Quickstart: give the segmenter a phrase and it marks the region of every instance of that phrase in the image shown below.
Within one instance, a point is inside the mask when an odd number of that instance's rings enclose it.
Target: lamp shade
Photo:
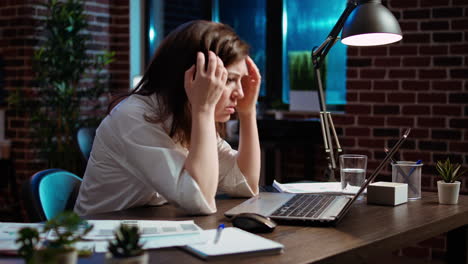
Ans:
[[[402,39],[402,33],[398,22],[391,12],[387,8],[382,5],[380,0],[368,0],[366,1],[361,1],[358,6],[354,9],[345,22],[342,33],[342,43],[346,45],[355,46],[373,46],[389,44],[398,41]]]

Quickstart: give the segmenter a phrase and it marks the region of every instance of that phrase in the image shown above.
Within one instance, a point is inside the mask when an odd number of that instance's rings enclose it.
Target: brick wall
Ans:
[[[45,0],[37,1],[0,1],[0,55],[4,60],[5,85],[3,88],[10,92],[16,89],[21,89],[26,92],[31,91],[33,86],[34,74],[31,66],[33,53],[38,44],[39,28],[40,22],[46,14],[45,9],[39,4],[46,2]],[[129,55],[129,0],[95,0],[93,1],[84,1],[86,13],[92,38],[90,45],[90,53],[96,53],[105,49],[116,52],[116,61],[111,64],[108,69],[111,77],[109,84],[112,90],[128,89]],[[20,184],[38,170],[45,169],[45,165],[35,160],[36,156],[32,147],[29,132],[29,121],[28,116],[20,116],[14,111],[7,109],[6,137],[12,141],[12,158],[14,162],[17,183]],[[0,203],[5,199],[3,192],[0,198]]]
[[[337,126],[343,130],[341,140],[347,152],[368,154],[369,159],[369,170],[375,168],[384,155],[383,146],[391,146],[406,127],[413,128],[409,138],[403,146],[398,158],[402,160],[423,160],[422,188],[426,191],[435,191],[437,178],[434,166],[436,161],[450,157],[454,162],[462,163],[464,167],[468,166],[468,0],[389,0],[385,3],[398,19],[403,32],[403,40],[399,43],[386,46],[361,48],[348,47],[347,78],[347,104],[345,114],[336,120]],[[468,192],[468,181],[463,177],[462,192]],[[385,180],[390,180],[390,168],[383,173]]]
[[[343,131],[340,138],[346,152],[361,153],[366,154],[370,158],[368,166],[370,170],[374,169],[384,155],[383,147],[394,144],[394,140],[407,127],[413,128],[409,138],[399,152],[398,159],[405,160],[423,160],[422,181],[422,191],[437,191],[437,178],[434,165],[436,161],[449,157],[468,169],[468,0],[387,0],[385,4],[397,17],[403,32],[403,39],[400,43],[387,46],[362,48],[348,48],[347,77],[347,104],[345,114],[337,118],[335,123]],[[400,250],[398,254],[428,259],[439,259],[444,257],[445,247],[445,236],[443,235]],[[380,180],[391,180],[391,169],[388,165]],[[468,193],[468,175],[462,178],[462,193]]]

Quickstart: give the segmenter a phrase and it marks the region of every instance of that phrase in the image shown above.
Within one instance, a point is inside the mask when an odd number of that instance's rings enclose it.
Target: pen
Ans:
[[[218,243],[219,239],[220,239],[221,233],[225,226],[224,224],[220,224],[217,229],[216,234],[214,241],[214,244]]]
[[[412,168],[409,173],[408,175],[408,179],[410,177],[416,168],[417,167],[412,167]],[[418,165],[422,163],[422,160],[418,160],[416,163],[416,165]]]
[[[410,171],[408,175],[397,165],[398,163],[392,158],[390,159],[393,164],[395,164],[396,168],[400,174],[404,177],[407,183],[409,188],[415,193],[417,193],[417,191],[416,187],[411,184],[410,185],[409,178],[410,176],[413,172],[415,168],[414,166],[411,171]],[[384,148],[384,152],[387,153],[388,153],[389,150],[386,148]],[[423,161],[419,160],[415,163],[418,164],[419,164]]]

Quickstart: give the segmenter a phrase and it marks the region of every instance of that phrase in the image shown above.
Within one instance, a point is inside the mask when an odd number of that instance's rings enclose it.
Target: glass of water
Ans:
[[[365,178],[367,166],[367,155],[349,154],[344,154],[339,157],[340,166],[341,184],[343,193],[356,193],[365,181]]]

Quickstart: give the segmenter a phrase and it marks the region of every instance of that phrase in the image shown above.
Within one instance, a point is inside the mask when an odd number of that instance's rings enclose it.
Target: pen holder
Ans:
[[[423,164],[410,161],[399,161],[392,164],[392,181],[400,183],[408,183],[408,200],[415,200],[421,198],[421,171]]]

